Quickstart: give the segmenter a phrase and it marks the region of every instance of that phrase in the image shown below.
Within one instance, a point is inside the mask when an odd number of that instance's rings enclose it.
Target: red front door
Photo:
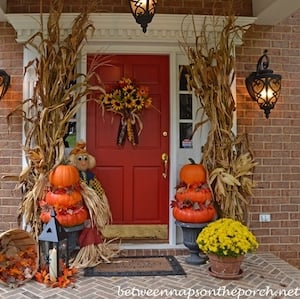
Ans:
[[[168,167],[167,161],[163,163],[162,156],[166,158],[169,154],[169,57],[164,55],[117,55],[111,56],[109,65],[100,67],[97,71],[105,85],[107,90],[112,87],[124,76],[134,81],[136,86],[145,85],[149,87],[152,102],[155,108],[146,109],[142,112],[141,117],[143,128],[139,137],[139,143],[134,147],[127,139],[123,146],[117,145],[117,135],[119,127],[120,117],[109,112],[104,113],[95,102],[88,102],[87,109],[87,148],[95,156],[97,164],[94,170],[105,190],[109,200],[113,218],[113,226],[110,227],[111,231],[106,233],[110,236],[133,238],[146,238],[167,239],[169,212],[169,177],[164,175]],[[92,58],[90,54],[88,61]]]

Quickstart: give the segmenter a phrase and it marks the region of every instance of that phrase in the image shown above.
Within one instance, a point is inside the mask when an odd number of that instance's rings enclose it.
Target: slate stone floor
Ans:
[[[267,253],[261,253],[257,254],[248,254],[242,266],[243,272],[243,276],[237,280],[224,280],[213,277],[208,273],[209,264],[205,264],[200,266],[188,265],[185,261],[186,256],[182,255],[175,256],[184,269],[187,275],[139,277],[84,277],[82,272],[79,273],[77,281],[73,287],[63,288],[48,288],[43,285],[32,280],[17,288],[12,289],[0,284],[0,299],[59,299],[63,298],[70,299],[93,299],[134,298],[183,299],[201,298],[205,299],[222,298],[230,299],[235,298],[239,299],[262,298],[274,299],[295,298],[300,298],[300,270],[271,254]]]

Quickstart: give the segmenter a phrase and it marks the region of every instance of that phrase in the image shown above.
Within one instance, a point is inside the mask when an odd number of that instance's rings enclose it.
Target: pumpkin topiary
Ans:
[[[64,188],[73,186],[79,183],[80,181],[80,177],[78,169],[74,166],[70,165],[65,165],[61,164],[56,167],[52,170],[50,171],[49,176],[49,181],[51,185],[56,187],[59,188]]]
[[[206,171],[203,165],[201,164],[196,164],[194,160],[190,158],[189,157],[190,164],[186,164],[180,169],[179,176],[180,181],[188,185],[198,184],[205,183],[206,181]]]

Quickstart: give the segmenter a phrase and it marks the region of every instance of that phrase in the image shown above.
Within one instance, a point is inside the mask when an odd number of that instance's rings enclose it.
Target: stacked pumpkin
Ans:
[[[179,174],[180,184],[176,188],[175,200],[172,202],[173,214],[174,218],[180,222],[193,223],[203,223],[211,221],[216,215],[216,211],[213,205],[212,194],[210,189],[207,184],[206,171],[202,164],[197,164],[190,158],[191,164],[187,164],[182,167]]]
[[[85,206],[84,207],[82,196],[80,192],[80,176],[77,168],[71,165],[59,165],[49,173],[50,190],[46,194],[45,199],[39,202],[41,209],[40,218],[43,223],[47,223],[50,219],[50,209],[53,208],[56,214],[56,218],[60,224],[65,227],[71,227],[82,224],[88,219],[89,214]]]

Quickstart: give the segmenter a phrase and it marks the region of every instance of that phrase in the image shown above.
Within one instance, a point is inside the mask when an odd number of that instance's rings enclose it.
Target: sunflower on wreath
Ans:
[[[152,99],[149,95],[149,87],[142,85],[137,87],[130,78],[123,78],[119,80],[117,87],[113,89],[109,92],[100,96],[99,101],[105,111],[110,111],[121,116],[120,123],[118,131],[117,140],[117,145],[124,145],[126,138],[134,145],[138,144],[138,138],[143,128],[142,120],[140,115],[143,110],[152,107]]]

